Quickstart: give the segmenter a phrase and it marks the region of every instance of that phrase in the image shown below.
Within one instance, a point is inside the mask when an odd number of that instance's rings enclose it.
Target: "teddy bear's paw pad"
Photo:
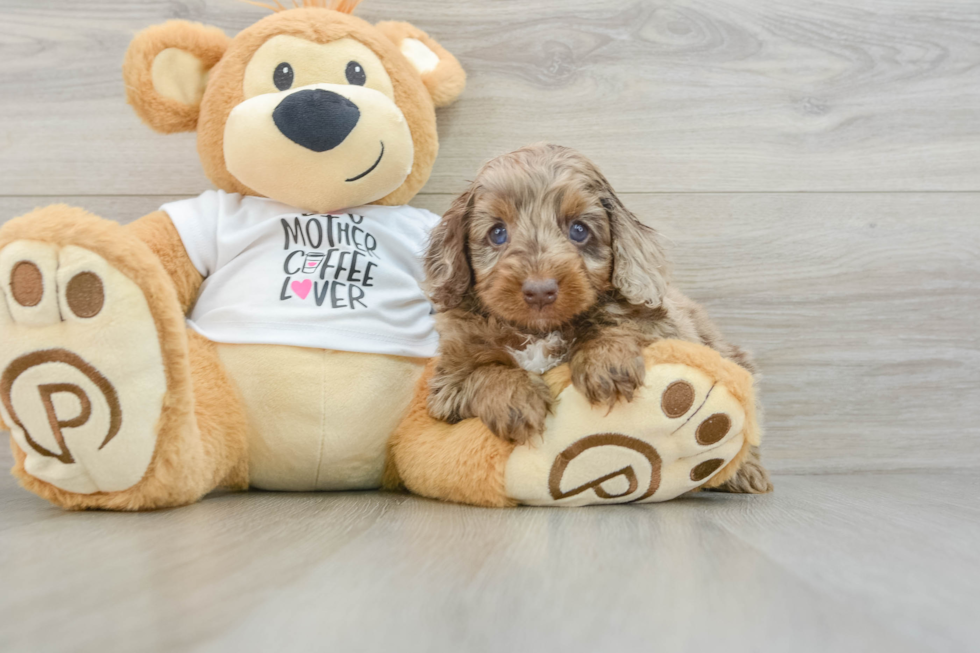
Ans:
[[[66,491],[84,494],[124,490],[138,483],[148,468],[156,443],[155,427],[162,409],[167,384],[156,327],[142,289],[98,255],[76,246],[59,247],[36,241],[14,241],[0,252],[0,413],[24,455],[26,473]]]
[[[549,418],[543,439],[516,448],[508,460],[506,471],[506,494],[522,503],[533,505],[575,505],[665,501],[704,485],[742,450],[745,409],[723,385],[715,383],[701,371],[684,365],[662,364],[648,368],[646,383],[629,403],[619,403],[611,412],[605,407],[594,407],[571,385],[562,392],[556,414]]]

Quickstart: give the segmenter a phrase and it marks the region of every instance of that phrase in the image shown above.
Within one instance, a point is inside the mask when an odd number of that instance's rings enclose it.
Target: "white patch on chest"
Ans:
[[[508,348],[508,351],[519,366],[532,373],[542,374],[564,362],[567,351],[566,343],[559,332],[553,332],[544,337],[538,337],[528,336],[523,349]]]

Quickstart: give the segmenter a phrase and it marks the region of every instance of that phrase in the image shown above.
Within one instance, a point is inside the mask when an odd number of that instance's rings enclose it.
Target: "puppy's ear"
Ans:
[[[200,106],[211,68],[222,58],[231,40],[220,29],[186,21],[174,20],[145,29],[136,35],[128,48],[123,65],[123,74],[128,100],[142,120],[154,130],[164,133],[192,131],[196,128]]]
[[[605,196],[601,201],[609,216],[612,238],[613,260],[612,283],[630,303],[658,307],[662,304],[666,291],[669,275],[668,263],[657,232],[639,221],[607,186]]]
[[[439,311],[449,310],[458,306],[472,284],[472,270],[468,261],[467,233],[474,192],[472,188],[455,199],[449,210],[445,213],[442,220],[432,232],[424,263],[426,278],[426,287],[429,297]]]
[[[443,107],[452,103],[464,90],[466,82],[466,74],[457,59],[426,33],[409,23],[403,22],[386,21],[378,23],[376,27],[391,40],[419,73],[436,107]]]

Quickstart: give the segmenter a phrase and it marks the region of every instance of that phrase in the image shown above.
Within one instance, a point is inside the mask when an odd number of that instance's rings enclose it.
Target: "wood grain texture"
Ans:
[[[980,632],[974,616],[980,572],[977,476],[964,474],[906,473],[811,477],[777,476],[775,495],[756,497],[704,494],[661,505],[574,509],[476,509],[383,493],[217,495],[191,507],[145,514],[66,513],[15,487],[10,476],[0,477],[0,611],[0,648],[7,653],[46,651],[211,651],[294,650],[442,652],[447,651],[650,651],[693,652],[928,651],[973,650]]]
[[[564,0],[468,2],[369,0],[357,12],[366,19],[407,19],[429,31],[459,57],[471,76],[464,98],[439,116],[443,150],[427,191],[455,193],[483,160],[531,141],[550,140],[577,147],[596,159],[622,191],[980,190],[980,40],[980,4],[969,0],[752,1],[746,0],[602,0]],[[195,194],[205,187],[191,135],[159,136],[142,126],[125,103],[119,64],[135,31],[173,17],[212,23],[233,34],[263,16],[264,10],[231,0],[162,1],[158,0],[5,0],[0,7],[0,37],[5,61],[0,83],[0,194]]]
[[[774,470],[786,472],[958,468],[979,467],[980,333],[980,193],[838,194],[624,194],[626,205],[667,237],[678,287],[705,305],[730,338],[754,352],[762,369],[761,396],[766,415],[765,460]],[[50,199],[83,206],[102,216],[126,222],[153,210],[173,197],[62,197]],[[25,212],[46,198],[0,198],[0,215],[9,216]],[[447,209],[452,195],[422,195],[414,203],[438,212]]]

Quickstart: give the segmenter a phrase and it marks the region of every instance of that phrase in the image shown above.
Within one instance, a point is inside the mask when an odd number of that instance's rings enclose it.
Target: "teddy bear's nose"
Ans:
[[[348,99],[336,93],[320,89],[309,89],[295,92],[287,96],[276,108],[273,113],[273,120],[282,134],[299,145],[316,152],[323,152],[333,149],[343,142],[357,124],[360,114],[358,107]]]

